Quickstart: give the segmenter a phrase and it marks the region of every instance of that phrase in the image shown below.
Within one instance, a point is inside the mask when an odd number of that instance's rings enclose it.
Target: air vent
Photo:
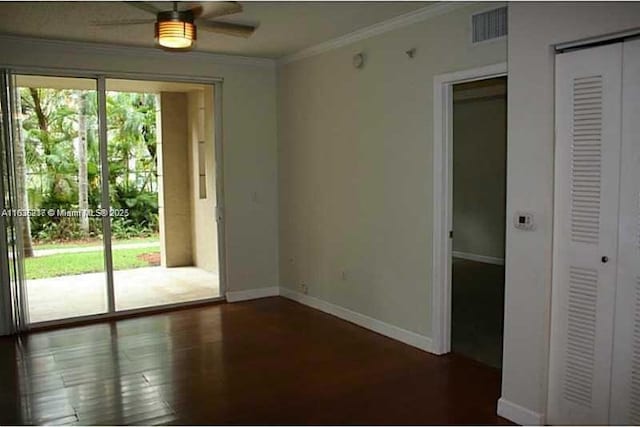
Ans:
[[[477,43],[502,37],[507,35],[507,6],[479,13],[472,15],[472,42]]]

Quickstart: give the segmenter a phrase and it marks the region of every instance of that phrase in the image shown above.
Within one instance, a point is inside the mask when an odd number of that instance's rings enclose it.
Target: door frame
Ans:
[[[26,330],[30,330],[130,316],[192,306],[199,306],[203,304],[224,301],[227,287],[228,270],[226,262],[227,256],[225,209],[223,163],[224,165],[223,150],[223,78],[202,76],[184,76],[171,74],[126,72],[107,72],[95,70],[84,70],[38,67],[17,67],[0,65],[0,69],[7,70],[10,75],[31,75],[95,79],[98,99],[98,109],[100,153],[102,168],[101,178],[108,177],[108,166],[105,161],[107,153],[106,122],[100,119],[101,113],[106,118],[106,110],[100,111],[106,107],[106,80],[117,79],[190,83],[213,86],[214,94],[213,105],[214,117],[214,141],[215,179],[216,209],[212,214],[217,224],[219,297],[215,297],[178,303],[173,303],[116,311],[112,264],[110,217],[105,217],[103,224],[104,241],[109,243],[104,245],[106,283],[108,303],[108,311],[104,313],[27,324]],[[103,204],[107,202],[106,208],[111,207],[106,193],[104,179],[102,179]]]
[[[433,117],[434,131],[433,166],[433,223],[431,315],[433,353],[443,354],[451,352],[451,333],[452,289],[451,266],[452,250],[451,237],[453,218],[452,210],[453,202],[453,85],[462,83],[507,76],[507,63],[503,62],[471,69],[434,76],[433,87]]]
[[[7,232],[8,227],[16,231],[15,224],[21,222],[21,218],[12,218],[3,216],[0,220],[0,239],[6,247],[0,254],[0,280],[4,285],[0,291],[0,307],[4,308],[0,326],[0,333],[4,335],[20,331],[28,325],[28,307],[24,290],[21,280],[24,271],[23,260],[14,255],[23,247],[22,238],[22,233],[13,233],[13,239],[10,243],[11,236]],[[15,208],[14,204],[17,196],[15,192],[15,156],[13,143],[15,128],[15,89],[11,72],[3,68],[0,72],[0,99],[2,144],[6,147],[0,154],[0,208],[5,209]],[[13,251],[13,259],[9,253]]]

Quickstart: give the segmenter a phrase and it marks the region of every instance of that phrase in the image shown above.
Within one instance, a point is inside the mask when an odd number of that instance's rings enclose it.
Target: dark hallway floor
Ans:
[[[496,368],[502,368],[502,358],[504,298],[504,266],[453,258],[452,291],[452,328],[451,347],[453,352],[466,356]]]
[[[283,298],[276,297],[241,303],[223,304],[79,327],[29,334],[20,339],[0,337],[0,424],[235,424],[501,424],[508,422],[496,415],[496,403],[499,396],[500,378],[499,371],[458,355],[434,356]]]

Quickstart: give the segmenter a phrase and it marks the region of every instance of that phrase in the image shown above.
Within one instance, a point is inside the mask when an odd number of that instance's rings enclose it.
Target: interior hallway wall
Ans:
[[[431,334],[431,298],[433,195],[433,76],[440,74],[504,62],[506,58],[506,40],[472,46],[470,39],[470,21],[472,13],[495,5],[485,3],[480,5],[468,5],[428,20],[281,66],[279,76],[279,158],[281,287],[301,293],[307,285],[309,295],[425,337],[425,343]],[[365,62],[363,69],[353,68],[352,57],[357,52],[364,52]],[[415,58],[410,59],[405,51],[416,48]]]
[[[474,91],[483,90],[471,88],[464,90],[464,85],[454,86],[453,126],[453,251],[468,254],[504,259],[505,238],[506,192],[506,90],[500,95],[474,95]],[[506,88],[506,79],[494,80],[497,91],[501,86]]]

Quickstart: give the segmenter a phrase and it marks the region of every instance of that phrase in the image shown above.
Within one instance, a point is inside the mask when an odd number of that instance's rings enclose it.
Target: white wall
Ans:
[[[190,77],[223,77],[223,122],[224,182],[226,209],[227,290],[234,291],[274,286],[278,284],[277,183],[276,75],[274,62],[239,58],[223,58],[219,56],[194,53],[169,53],[154,49],[105,47],[100,45],[52,42],[0,36],[0,66],[32,66],[119,72],[169,74]]]
[[[522,3],[514,2],[509,5],[508,84],[508,117],[507,216],[508,222],[517,209],[535,212],[538,229],[532,232],[517,231],[512,226],[507,229],[505,332],[502,393],[503,413],[509,412],[517,414],[521,423],[535,423],[546,409],[550,308],[552,253],[554,123],[554,44],[640,27],[640,3]]]
[[[453,251],[496,258],[504,259],[505,237],[506,171],[506,94],[495,96],[485,96],[462,100],[454,100],[453,111]],[[506,86],[506,82],[498,81],[502,86]]]
[[[300,292],[302,282],[308,286],[308,295],[424,336],[431,336],[430,311],[432,240],[433,75],[504,62],[506,58],[505,40],[473,46],[469,42],[470,13],[490,8],[490,3],[465,7],[438,17],[282,66],[279,75],[279,136],[280,244],[281,286]],[[352,66],[352,55],[360,50],[366,54],[365,67],[359,70]],[[410,60],[404,52],[416,47],[416,57]]]

